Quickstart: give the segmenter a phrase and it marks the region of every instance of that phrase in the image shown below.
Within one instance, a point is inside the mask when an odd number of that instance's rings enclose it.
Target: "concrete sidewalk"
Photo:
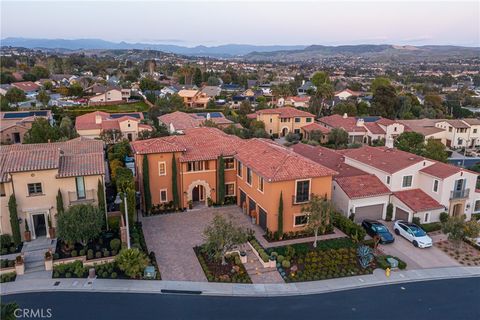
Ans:
[[[317,294],[368,287],[421,281],[473,277],[480,277],[480,267],[447,267],[442,268],[402,271],[392,272],[391,277],[387,278],[383,270],[378,269],[371,275],[365,275],[318,281],[281,284],[241,284],[219,283],[176,281],[130,280],[114,280],[98,279],[91,281],[84,279],[27,279],[1,284],[1,295],[35,292],[53,292],[58,291],[97,292],[150,293],[159,293],[163,290],[175,290],[198,291],[205,295],[224,296],[267,297],[296,295]]]

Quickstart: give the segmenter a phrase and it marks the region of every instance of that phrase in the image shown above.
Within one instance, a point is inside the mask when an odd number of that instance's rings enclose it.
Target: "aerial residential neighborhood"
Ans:
[[[417,2],[403,3],[318,1],[250,2],[248,6],[226,1],[181,3],[153,1],[139,5],[132,2],[95,3],[1,2],[2,32],[0,43],[0,284],[2,319],[164,319],[290,319],[295,317],[341,319],[480,319],[480,80],[479,3]]]

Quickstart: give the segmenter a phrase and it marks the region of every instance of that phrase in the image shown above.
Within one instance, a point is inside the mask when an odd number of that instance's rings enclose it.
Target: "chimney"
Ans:
[[[211,118],[211,117],[210,113],[207,113],[206,118],[208,120],[212,119]]]
[[[364,119],[362,118],[358,118],[357,121],[356,126],[361,127],[365,126],[364,125]]]
[[[343,116],[344,119],[348,118],[348,114],[346,113],[344,113]]]
[[[95,116],[95,124],[100,124],[102,123],[102,119],[101,115],[97,114]]]
[[[302,80],[302,85],[306,84],[305,83],[305,80]]]
[[[394,147],[394,141],[392,137],[390,136],[389,135],[386,139],[385,144],[386,147],[391,149],[392,148]]]

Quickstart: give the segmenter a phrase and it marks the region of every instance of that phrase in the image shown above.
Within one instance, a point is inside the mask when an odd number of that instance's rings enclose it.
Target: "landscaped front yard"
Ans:
[[[233,254],[226,257],[226,264],[222,265],[220,261],[214,259],[205,252],[201,246],[193,248],[196,254],[200,264],[209,282],[221,282],[244,283],[252,283],[252,282],[238,254]]]
[[[455,246],[453,242],[448,240],[438,242],[434,244],[448,255],[456,260],[461,264],[465,266],[480,266],[480,250],[476,249],[471,245],[467,243],[462,243],[460,247]]]

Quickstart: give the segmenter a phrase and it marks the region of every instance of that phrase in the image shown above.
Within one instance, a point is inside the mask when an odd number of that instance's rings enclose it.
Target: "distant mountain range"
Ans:
[[[72,40],[62,39],[44,39],[22,38],[17,38],[9,37],[1,40],[1,46],[22,47],[32,49],[56,49],[77,50],[106,49],[131,49],[154,50],[177,54],[192,56],[201,56],[224,57],[242,56],[254,52],[258,52],[262,53],[276,51],[299,50],[305,49],[307,46],[297,45],[282,45],[264,46],[236,44],[229,44],[209,47],[205,46],[186,47],[177,45],[161,44],[133,43],[121,42],[117,43],[98,39],[76,39]]]
[[[153,50],[189,56],[238,57],[251,61],[292,62],[313,61],[330,57],[356,57],[373,58],[380,61],[393,59],[404,60],[414,60],[445,59],[455,57],[469,58],[474,57],[480,57],[480,47],[447,46],[443,45],[415,46],[406,45],[402,46],[385,44],[379,45],[347,45],[333,46],[313,45],[309,46],[295,45],[256,45],[230,44],[215,46],[204,46],[188,47],[176,45],[164,44],[131,43],[123,42],[116,43],[99,39],[47,39],[17,38],[11,37],[0,40],[2,46],[22,47],[32,49],[56,49],[76,51],[81,50],[130,50],[134,49],[147,50]]]

